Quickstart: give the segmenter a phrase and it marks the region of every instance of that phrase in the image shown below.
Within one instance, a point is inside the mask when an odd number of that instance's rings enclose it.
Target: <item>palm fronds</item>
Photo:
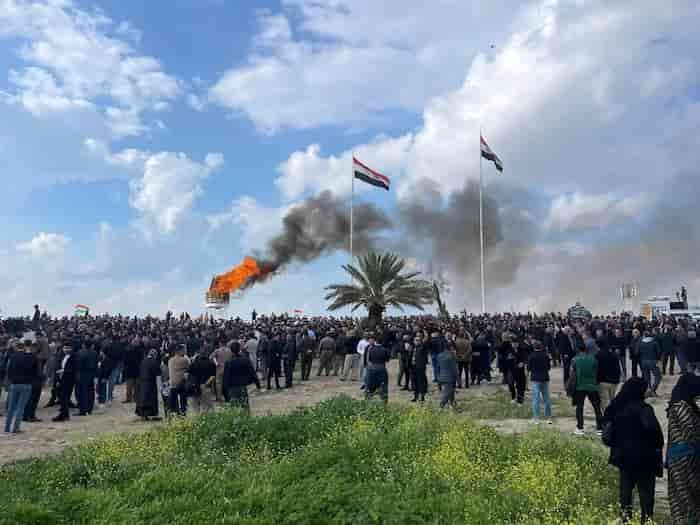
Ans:
[[[405,267],[405,261],[394,253],[379,254],[371,252],[359,258],[357,267],[349,264],[342,267],[353,279],[353,284],[337,284],[331,285],[326,288],[329,292],[325,298],[330,301],[329,310],[335,310],[352,305],[354,311],[363,305],[368,311],[379,308],[383,311],[387,306],[392,306],[402,310],[404,306],[412,306],[422,311],[426,305],[432,304],[435,298],[431,284],[427,281],[418,278],[421,272],[414,272],[402,273]]]

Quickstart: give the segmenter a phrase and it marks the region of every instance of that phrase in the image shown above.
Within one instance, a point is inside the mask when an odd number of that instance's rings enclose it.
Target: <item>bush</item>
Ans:
[[[600,448],[586,441],[575,441],[559,433],[534,430],[522,436],[505,436],[458,416],[426,408],[407,408],[355,401],[341,397],[283,416],[249,417],[236,410],[221,411],[198,419],[182,420],[146,433],[115,436],[71,449],[60,456],[8,465],[0,474],[0,493],[3,497],[0,523],[25,524],[175,524],[208,523],[264,524],[413,524],[436,523],[599,524],[614,519],[617,489],[614,476]]]

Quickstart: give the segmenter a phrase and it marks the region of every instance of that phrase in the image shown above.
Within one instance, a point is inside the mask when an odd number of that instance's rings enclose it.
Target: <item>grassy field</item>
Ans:
[[[497,419],[532,419],[532,399],[528,396],[522,406],[512,403],[509,391],[499,391],[482,395],[465,398],[459,401],[457,410],[473,418],[490,420]],[[552,414],[554,418],[565,417],[571,418],[575,417],[575,407],[571,404],[571,399],[562,394],[552,392],[551,396],[552,406]],[[541,401],[541,418],[544,418],[544,403]]]
[[[485,523],[550,524],[601,524],[615,519],[616,478],[600,448],[552,431],[535,430],[519,436],[503,435],[456,414],[424,408],[407,408],[355,401],[342,397],[284,416],[248,417],[232,409],[196,419],[180,420],[159,429],[135,435],[119,435],[71,449],[59,456],[5,466],[0,473],[0,523],[5,524],[265,524],[474,524]]]

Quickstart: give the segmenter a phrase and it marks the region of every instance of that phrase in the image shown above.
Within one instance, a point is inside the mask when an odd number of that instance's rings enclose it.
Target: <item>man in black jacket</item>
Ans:
[[[427,380],[426,369],[429,357],[427,348],[424,345],[420,336],[416,335],[413,342],[413,381],[414,397],[411,402],[421,401],[419,402],[424,402],[427,391]]]
[[[286,341],[283,347],[283,360],[285,383],[285,388],[293,388],[293,375],[297,357],[296,344],[296,339],[294,333],[290,333],[286,335]]]
[[[627,368],[626,364],[627,360],[627,340],[622,329],[618,327],[614,329],[614,334],[610,340],[610,351],[615,354],[619,361],[622,374],[622,380],[625,380],[627,376]]]
[[[605,410],[615,396],[621,377],[621,367],[619,357],[610,351],[609,347],[600,348],[600,350],[595,356],[597,363],[597,380],[599,387],[601,411]]]
[[[571,361],[576,353],[575,339],[572,334],[572,330],[569,326],[565,326],[557,335],[556,342],[562,362],[564,385],[568,383],[570,372]]]
[[[191,395],[195,411],[199,413],[205,413],[213,409],[214,405],[214,394],[212,390],[216,375],[216,364],[206,355],[206,349],[201,347],[188,370],[189,377],[188,384],[193,387]]]
[[[31,348],[31,352],[36,361],[36,370],[31,385],[31,392],[29,400],[25,408],[23,418],[25,422],[37,423],[42,421],[36,415],[36,411],[41,395],[43,382],[42,367],[38,357],[40,348],[37,342],[25,341],[25,346]]]
[[[70,419],[70,402],[72,393],[76,383],[76,362],[70,342],[66,342],[63,347],[64,356],[60,364],[60,368],[56,372],[59,379],[58,393],[60,409],[59,414],[51,420],[55,422],[62,422]]]
[[[98,355],[93,345],[90,342],[88,347],[84,345],[76,354],[77,390],[77,398],[79,411],[78,416],[84,416],[91,414],[93,410],[95,401],[95,380],[97,375],[98,363]]]
[[[140,372],[140,366],[143,359],[145,351],[141,340],[137,335],[127,347],[124,357],[124,362],[123,377],[126,383],[126,396],[123,403],[130,403],[135,402],[136,392],[136,382]]]
[[[248,394],[248,385],[255,384],[258,390],[262,387],[250,360],[245,356],[241,355],[239,343],[235,342],[230,345],[234,357],[226,363],[223,378],[223,385],[226,401],[233,405],[241,407],[249,412],[250,408]]]
[[[9,386],[8,395],[8,407],[5,425],[5,432],[10,433],[17,433],[21,432],[20,426],[23,419],[24,411],[31,395],[32,385],[36,378],[37,372],[37,362],[31,351],[30,347],[22,343],[10,357],[7,366],[7,378]]]
[[[366,351],[367,359],[367,378],[366,399],[370,399],[378,390],[383,401],[388,403],[388,375],[386,367],[386,363],[390,360],[390,352],[384,347],[377,343],[374,335],[370,335],[369,342],[370,343]]]

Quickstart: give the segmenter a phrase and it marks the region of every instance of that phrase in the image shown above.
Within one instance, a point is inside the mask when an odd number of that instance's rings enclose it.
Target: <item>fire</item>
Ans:
[[[275,270],[274,265],[263,262],[259,264],[257,260],[251,257],[245,257],[243,261],[237,266],[225,273],[214,277],[210,287],[209,293],[218,294],[227,294],[234,291],[245,288],[264,278],[269,274]]]

